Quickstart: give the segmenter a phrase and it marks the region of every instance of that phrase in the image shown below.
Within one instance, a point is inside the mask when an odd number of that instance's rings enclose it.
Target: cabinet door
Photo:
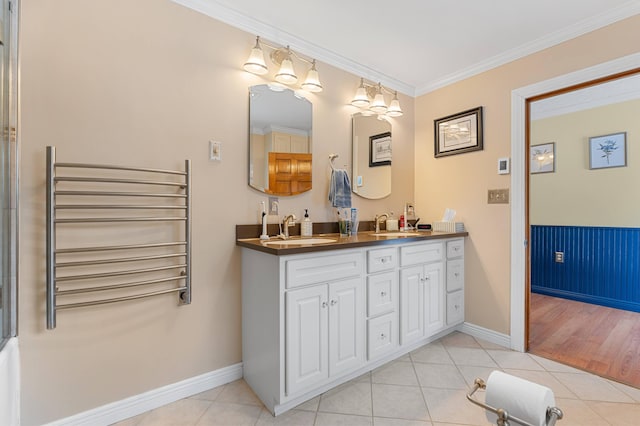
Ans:
[[[424,316],[424,285],[422,281],[423,265],[404,268],[400,270],[400,344],[403,345],[418,340],[424,336],[424,327],[425,323]]]
[[[310,151],[308,145],[308,139],[306,136],[298,135],[290,135],[290,148],[292,153],[309,153]]]
[[[276,132],[273,132],[273,151],[278,152],[291,152],[291,140],[290,135]]]
[[[312,386],[328,377],[328,303],[328,289],[326,285],[318,285],[287,292],[285,298],[286,322],[286,391],[288,395],[294,394],[301,390]]]
[[[363,278],[358,277],[329,284],[329,375],[334,376],[356,368],[364,363],[365,355],[365,310],[364,283]]]
[[[443,270],[443,262],[424,265],[424,272],[425,300],[425,335],[430,336],[442,330],[445,324],[445,286]]]

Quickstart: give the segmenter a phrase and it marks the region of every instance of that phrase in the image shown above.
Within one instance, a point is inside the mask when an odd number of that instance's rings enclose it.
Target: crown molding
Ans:
[[[640,0],[631,0],[616,8],[595,17],[589,18],[560,30],[487,59],[469,67],[417,87],[399,80],[356,62],[268,24],[245,15],[218,3],[214,0],[170,0],[176,3],[242,30],[283,46],[289,45],[293,50],[315,59],[371,81],[379,82],[388,87],[406,95],[416,97],[468,78],[585,34],[640,13]]]
[[[614,23],[623,19],[636,15],[640,13],[640,0],[632,0],[603,14],[582,21],[563,29],[519,46],[487,59],[467,68],[416,88],[415,97],[419,96],[500,66],[561,43]]]
[[[371,81],[379,82],[387,87],[409,96],[415,96],[415,87],[344,57],[332,51],[323,48],[282,30],[231,9],[212,0],[170,0],[176,3],[237,28],[260,37],[271,42],[284,46],[289,45],[291,49],[306,56],[336,67],[340,69]]]

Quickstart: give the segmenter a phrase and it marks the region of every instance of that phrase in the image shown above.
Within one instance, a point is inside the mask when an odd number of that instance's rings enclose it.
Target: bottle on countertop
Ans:
[[[308,237],[312,236],[313,232],[313,224],[309,217],[308,213],[308,209],[305,209],[304,219],[301,223],[301,236],[304,237]]]

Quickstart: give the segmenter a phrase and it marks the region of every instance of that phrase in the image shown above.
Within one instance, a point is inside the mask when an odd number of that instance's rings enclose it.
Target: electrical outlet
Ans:
[[[558,263],[564,263],[564,252],[555,252],[555,262]]]
[[[268,214],[271,215],[279,215],[279,211],[278,206],[279,208],[278,198],[276,197],[269,197],[269,205]]]
[[[488,204],[509,204],[509,189],[489,189],[488,192]]]

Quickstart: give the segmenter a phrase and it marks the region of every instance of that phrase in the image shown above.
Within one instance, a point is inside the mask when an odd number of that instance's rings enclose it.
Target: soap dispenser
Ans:
[[[301,236],[304,237],[311,237],[313,233],[313,226],[312,222],[309,217],[308,213],[308,209],[305,209],[304,219],[301,223]]]

